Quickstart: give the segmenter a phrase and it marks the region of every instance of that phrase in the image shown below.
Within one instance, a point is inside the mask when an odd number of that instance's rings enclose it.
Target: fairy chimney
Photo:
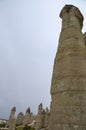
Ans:
[[[11,110],[11,111],[8,123],[9,125],[9,126],[8,130],[15,130],[16,120],[15,115],[16,107],[13,107]]]
[[[61,11],[60,16],[62,19],[62,26],[59,41],[58,51],[57,51],[54,63],[53,73],[52,77],[51,86],[51,96],[52,102],[51,100],[50,117],[49,130],[85,130],[86,128],[86,51],[85,44],[82,32],[81,31],[83,24],[83,17],[81,13],[78,8],[72,5],[65,5]]]

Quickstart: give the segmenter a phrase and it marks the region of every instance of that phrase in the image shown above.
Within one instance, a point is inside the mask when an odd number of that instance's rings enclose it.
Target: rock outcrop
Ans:
[[[38,107],[38,111],[36,119],[36,124],[35,128],[36,130],[40,130],[42,127],[43,122],[42,121],[43,117],[42,112],[43,114],[43,107],[42,102]]]
[[[24,125],[32,123],[31,122],[31,112],[29,107],[26,111],[26,112],[23,122]]]
[[[20,112],[17,117],[16,122],[17,125],[22,125],[23,123],[24,118],[24,114],[21,112]]]
[[[45,128],[43,129],[48,130],[49,123],[50,113],[48,108],[45,109],[47,110],[43,109],[43,106],[41,102],[40,105],[38,107],[38,111],[37,115],[35,115],[31,112],[30,107],[27,109],[25,115],[21,112],[17,115],[17,118],[15,118],[15,113],[16,109],[14,106],[11,110],[11,111],[8,123],[7,122],[6,128],[9,127],[9,129],[7,130],[15,130],[15,128],[17,128],[21,126],[22,124],[23,128],[26,124],[27,125],[32,128],[36,128],[34,129],[39,130]]]
[[[50,114],[48,107],[47,106],[46,111],[45,117],[44,126],[46,128],[50,127],[49,126]]]
[[[86,48],[82,32],[81,31],[83,24],[83,17],[81,13],[78,8],[72,5],[65,5],[65,6],[61,11],[60,16],[62,19],[62,29],[60,34],[58,50],[55,57],[53,73],[52,77],[51,88],[51,97],[52,99],[50,111],[50,119],[49,130],[85,130],[86,128]]]
[[[83,35],[84,41],[86,46],[86,31]]]
[[[9,126],[8,130],[15,130],[16,120],[15,115],[16,107],[13,107],[11,110],[11,111],[8,124],[9,124]]]
[[[37,130],[43,129],[44,127],[44,129],[48,128],[49,125],[50,113],[48,108],[45,109],[47,110],[43,109],[43,107],[42,102],[38,107],[38,111],[36,119],[36,123],[35,128]]]

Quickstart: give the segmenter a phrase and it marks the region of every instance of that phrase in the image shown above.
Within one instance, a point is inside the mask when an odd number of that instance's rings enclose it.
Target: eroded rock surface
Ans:
[[[85,130],[86,128],[86,48],[82,32],[81,31],[83,24],[83,17],[81,13],[78,8],[72,5],[66,5],[61,11],[60,16],[62,19],[62,27],[59,40],[59,44],[54,63],[53,73],[52,77],[51,88],[51,97],[52,99],[50,111],[50,119],[49,130]]]
[[[31,122],[31,115],[30,106],[26,111],[26,112],[23,122],[24,125],[32,123]]]
[[[16,124],[18,125],[22,125],[23,123],[24,118],[24,114],[21,112],[20,112],[17,117]]]
[[[13,107],[11,110],[11,111],[8,124],[9,124],[9,126],[8,130],[15,130],[16,120],[15,115],[16,107]]]

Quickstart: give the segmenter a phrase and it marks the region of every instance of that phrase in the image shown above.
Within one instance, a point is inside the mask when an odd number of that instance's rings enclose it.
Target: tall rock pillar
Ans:
[[[16,122],[15,114],[16,108],[17,107],[13,107],[11,110],[11,111],[8,123],[9,123],[9,127],[8,130],[15,130]]]
[[[65,5],[63,9],[61,11],[60,16],[62,19],[62,27],[59,40],[59,44],[54,63],[54,67],[53,72],[51,86],[51,99],[52,97],[50,112],[50,119],[49,130],[86,130],[86,49],[85,44],[81,30],[83,25],[83,17],[81,13],[78,8],[72,5]]]

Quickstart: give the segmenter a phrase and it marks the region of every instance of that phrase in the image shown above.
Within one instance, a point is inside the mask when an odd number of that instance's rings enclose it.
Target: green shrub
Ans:
[[[2,123],[1,125],[0,123],[0,127],[3,127],[3,129],[6,125],[6,123]]]
[[[30,129],[33,130],[35,130],[35,128]]]
[[[30,126],[24,125],[26,126],[22,129],[25,130],[35,130],[35,128],[31,128]]]
[[[32,128],[26,125],[25,126],[23,129],[24,130],[30,130]]]
[[[18,127],[14,130],[23,130],[23,127]]]

